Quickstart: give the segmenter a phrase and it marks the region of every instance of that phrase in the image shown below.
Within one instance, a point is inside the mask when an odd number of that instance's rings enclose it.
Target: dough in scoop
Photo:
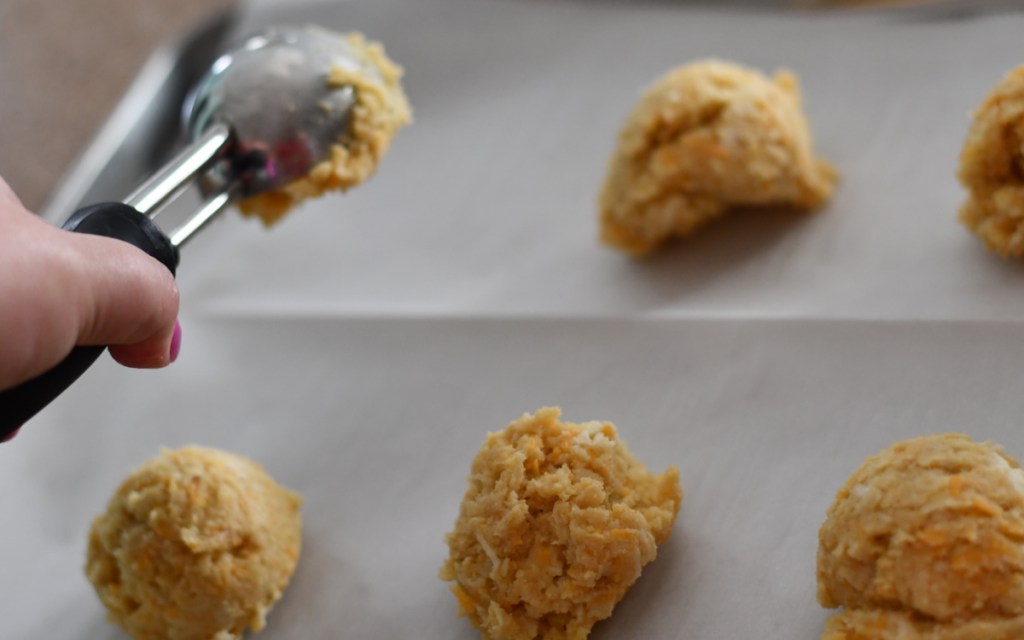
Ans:
[[[332,87],[353,86],[357,102],[352,109],[350,134],[332,146],[330,158],[314,166],[308,175],[277,190],[251,197],[239,203],[239,208],[245,216],[258,216],[267,227],[278,221],[295,205],[306,199],[318,197],[329,191],[336,190],[345,191],[362,183],[374,174],[398,130],[412,121],[411,108],[400,83],[404,71],[387,57],[381,44],[366,40],[361,34],[353,33],[346,37],[350,50],[378,71],[380,75],[379,79],[359,70],[338,66],[332,68],[326,81]]]

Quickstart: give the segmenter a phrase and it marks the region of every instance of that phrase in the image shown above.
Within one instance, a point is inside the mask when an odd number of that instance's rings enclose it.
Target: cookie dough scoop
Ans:
[[[402,71],[385,57],[381,48],[357,35],[344,36],[316,27],[278,27],[251,36],[238,47],[217,59],[186,101],[185,114],[188,146],[121,202],[102,203],[78,210],[62,226],[65,230],[111,237],[126,241],[148,253],[174,273],[179,262],[178,249],[228,205],[272,197],[299,183],[308,197],[328,188],[354,186],[359,180],[338,181],[338,161],[362,160],[356,178],[370,174],[397,128],[409,121],[409,108],[398,82]],[[104,346],[78,346],[55,368],[14,388],[0,392],[0,439],[16,430],[74,382],[102,353]],[[198,183],[205,200],[195,213],[168,235],[152,221],[164,206],[192,183]],[[370,105],[364,104],[363,93],[371,95]]]

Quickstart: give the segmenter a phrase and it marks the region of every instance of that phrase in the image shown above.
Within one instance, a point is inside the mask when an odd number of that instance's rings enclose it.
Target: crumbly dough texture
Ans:
[[[373,175],[398,130],[412,121],[411,107],[400,83],[403,69],[387,57],[382,46],[378,43],[366,40],[361,34],[353,33],[345,37],[352,52],[362,58],[379,71],[380,80],[364,72],[340,66],[331,67],[327,81],[330,87],[352,86],[355,90],[356,102],[353,108],[351,129],[348,136],[332,146],[330,159],[317,164],[308,175],[280,189],[249,198],[239,203],[239,208],[245,216],[258,216],[267,227],[276,222],[302,200],[318,197],[329,191],[336,190],[345,191],[360,184]]]
[[[828,163],[814,156],[808,123],[803,113],[797,76],[782,70],[771,79],[754,70],[724,61],[706,60],[682,66],[669,72],[647,91],[624,123],[600,197],[601,241],[635,256],[647,255],[673,237],[686,236],[728,210],[741,206],[776,205],[811,210],[821,206],[831,195],[838,174]]]
[[[611,615],[613,608],[640,575],[643,566],[655,559],[657,545],[668,538],[680,506],[682,495],[675,466],[660,475],[651,474],[630,452],[610,422],[562,423],[558,408],[543,408],[533,415],[526,414],[501,432],[490,434],[473,462],[467,490],[453,532],[446,537],[451,555],[441,571],[441,578],[450,582],[460,608],[486,640],[582,640],[588,636],[594,623]]]
[[[865,461],[840,490],[819,533],[817,577],[819,603],[827,608],[846,608],[829,621],[822,640],[894,639],[965,640],[993,640],[1024,637],[1024,469],[994,444],[973,442],[966,436],[953,434],[924,437],[900,442]]]
[[[960,210],[960,221],[981,239],[988,248],[1001,255],[1018,257],[1024,255],[1024,65],[1010,72],[992,91],[976,111],[960,156],[958,177],[970,194]]]
[[[939,622],[924,619],[902,611],[874,610],[859,610],[853,609],[834,615],[827,621],[822,640],[1019,640],[1024,637],[1024,618],[982,617],[961,622]]]
[[[113,496],[105,513],[94,520],[89,539],[85,573],[108,611],[108,618],[138,640],[234,640],[242,638],[247,626],[257,632],[264,627],[266,614],[281,596],[297,565],[301,540],[300,496],[277,485],[261,467],[246,458],[212,449],[192,446],[177,450],[165,450],[132,472]]]

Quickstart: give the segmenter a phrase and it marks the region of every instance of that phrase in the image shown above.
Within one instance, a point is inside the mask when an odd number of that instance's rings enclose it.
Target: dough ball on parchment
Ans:
[[[724,61],[705,60],[675,68],[659,80],[640,99],[622,129],[600,197],[601,238],[604,243],[636,256],[648,254],[673,237],[687,236],[711,220],[736,207],[775,205],[811,210],[820,207],[830,197],[838,174],[828,163],[814,156],[809,126],[802,109],[797,76],[782,70],[771,79],[752,69]]]
[[[988,248],[1003,256],[1024,256],[1024,65],[1010,73],[995,87],[976,111],[960,156],[958,177],[970,194],[960,210],[960,221],[981,239]]]
[[[671,467],[662,475],[653,474],[632,455],[612,424],[606,422],[562,423],[558,408],[544,408],[511,423],[504,431],[490,434],[472,464],[469,482],[453,532],[447,536],[450,554],[440,576],[451,583],[461,611],[488,640],[583,640],[596,622],[611,615],[613,608],[640,575],[642,568],[656,557],[657,545],[668,538],[682,500],[677,468]]]
[[[1024,473],[1017,462],[990,443],[977,443],[962,435],[936,435],[899,442],[866,460],[839,492],[820,531],[817,570],[819,603],[828,608],[844,607],[827,624],[823,640],[994,640],[1024,637]]]
[[[277,484],[259,465],[241,456],[192,445],[178,450],[165,450],[132,472],[114,494],[105,512],[94,521],[89,538],[86,573],[113,621],[137,640],[234,640],[242,637],[246,629],[262,630],[267,612],[282,595],[297,565],[301,541],[300,497]]]

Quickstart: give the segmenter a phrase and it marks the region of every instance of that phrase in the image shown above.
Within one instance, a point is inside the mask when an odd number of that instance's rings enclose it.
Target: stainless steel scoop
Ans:
[[[229,202],[272,191],[308,174],[315,165],[329,157],[331,146],[349,135],[355,92],[352,86],[330,86],[326,78],[332,67],[340,66],[380,79],[379,71],[368,60],[354,52],[344,37],[318,27],[277,27],[250,37],[238,48],[218,58],[185,102],[185,126],[191,145],[127,197],[124,202],[143,214],[155,216],[160,207],[197,176],[210,198],[190,220],[169,235],[172,244],[179,247]]]
[[[117,238],[133,244],[163,263],[174,274],[179,261],[178,249],[231,202],[276,189],[307,174],[319,162],[328,159],[331,146],[349,136],[355,92],[352,86],[330,86],[327,75],[337,65],[379,77],[379,71],[367,60],[353,51],[344,37],[317,27],[278,27],[250,37],[237,48],[217,59],[186,101],[185,114],[188,146],[120,203],[104,203],[80,209],[61,226],[67,230]],[[106,347],[77,347],[57,367],[17,387],[0,392],[0,440],[18,428],[60,394],[95,361]],[[193,182],[198,182],[206,200],[186,222],[167,235],[152,221],[162,207]]]

